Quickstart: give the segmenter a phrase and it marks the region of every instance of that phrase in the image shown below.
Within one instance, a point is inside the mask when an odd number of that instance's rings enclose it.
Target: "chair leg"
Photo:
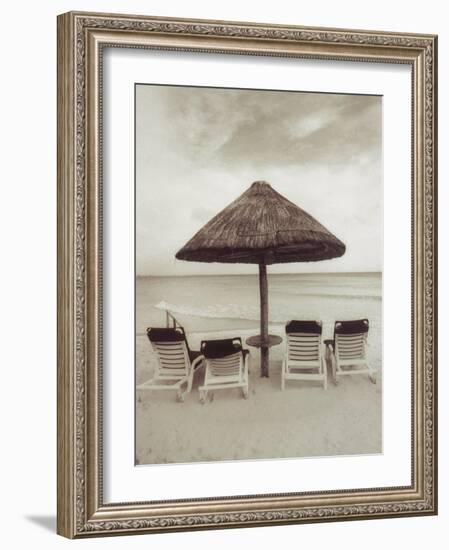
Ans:
[[[180,402],[184,402],[185,398],[185,393],[187,392],[183,392],[180,387],[180,389],[177,392],[177,401]]]
[[[192,388],[193,380],[194,370],[195,369],[191,368],[188,379],[187,384],[186,393],[190,393]]]
[[[242,380],[243,384],[242,388],[242,392],[244,399],[248,399],[249,393],[249,371],[250,357],[248,353],[248,356],[244,358],[243,369],[243,375]]]
[[[184,392],[183,393],[180,387],[177,394],[177,398],[179,402],[184,402],[186,394],[191,392],[193,380],[193,374],[194,372],[192,367],[186,380],[182,384],[186,383],[186,388]]]
[[[206,402],[207,395],[207,391],[203,390],[200,390],[199,395],[199,399],[200,403],[204,405]]]
[[[249,379],[247,367],[244,373],[244,377],[243,380],[244,384],[242,387],[242,392],[244,399],[248,399],[249,395]]]
[[[326,362],[324,358],[322,358],[322,362],[323,380],[323,389],[326,390],[327,390],[327,366]]]
[[[332,353],[331,358],[332,373],[333,381],[334,385],[338,385],[339,380],[338,382],[336,363],[336,359],[334,355]]]

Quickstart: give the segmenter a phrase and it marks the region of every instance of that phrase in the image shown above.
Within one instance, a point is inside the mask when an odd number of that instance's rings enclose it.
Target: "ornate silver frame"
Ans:
[[[436,368],[437,337],[436,126],[437,37],[430,35],[311,28],[245,23],[70,12],[58,17],[58,522],[58,533],[71,538],[117,534],[126,534],[391,517],[437,514],[437,390]],[[104,504],[102,497],[101,385],[102,375],[101,333],[101,135],[101,68],[102,50],[105,46],[162,49],[274,56],[285,56],[408,64],[412,69],[413,176],[412,181],[412,270],[413,291],[412,324],[412,485],[405,487],[276,495],[260,495],[160,502]]]

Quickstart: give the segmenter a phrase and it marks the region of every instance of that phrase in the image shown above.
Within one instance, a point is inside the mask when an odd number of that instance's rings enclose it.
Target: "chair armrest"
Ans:
[[[191,364],[191,369],[193,369],[194,370],[198,365],[202,363],[205,358],[203,355],[200,355],[194,359]]]
[[[335,339],[324,339],[323,342],[325,346],[331,348],[329,349],[333,349],[335,341],[333,340]]]
[[[324,340],[323,344],[324,346],[324,358],[327,360],[331,360],[331,362],[334,357],[335,359],[335,351],[334,347],[335,343],[334,340]]]
[[[326,356],[326,354],[328,347],[323,341],[320,345],[320,351],[321,355]]]

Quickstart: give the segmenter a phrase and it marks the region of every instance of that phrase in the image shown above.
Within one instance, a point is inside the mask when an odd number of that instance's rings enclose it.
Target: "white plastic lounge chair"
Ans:
[[[286,380],[313,380],[322,382],[324,389],[327,389],[327,378],[326,365],[324,355],[324,347],[322,343],[322,323],[315,321],[308,321],[292,320],[286,326],[286,350],[282,365],[281,384],[281,389],[284,390]]]
[[[209,391],[211,393],[209,398],[213,401],[214,391],[220,389],[237,388],[241,388],[244,398],[248,398],[248,361],[249,351],[243,349],[241,338],[234,338],[230,339],[201,341],[201,353],[205,359],[205,371],[204,384],[199,387],[200,397],[200,402],[204,404]]]
[[[368,361],[367,352],[367,337],[369,329],[369,322],[366,318],[361,320],[343,321],[336,321],[334,329],[334,341],[327,344],[332,364],[332,371],[335,385],[338,383],[338,377],[343,376],[357,374],[368,374],[371,381],[376,384],[376,372],[371,367]]]
[[[187,342],[184,329],[179,326],[175,328],[147,328],[147,334],[154,352],[157,356],[157,365],[153,377],[145,382],[137,386],[137,390],[176,390],[178,401],[184,401],[185,394],[191,392],[194,370],[202,364],[203,358],[200,352],[190,351]],[[182,392],[182,386],[186,383],[186,389]]]

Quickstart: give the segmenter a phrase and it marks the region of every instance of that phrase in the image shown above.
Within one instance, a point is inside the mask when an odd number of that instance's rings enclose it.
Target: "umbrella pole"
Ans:
[[[268,344],[269,340],[268,335],[268,292],[267,269],[266,265],[263,261],[259,266],[260,303],[260,328],[261,340],[262,340],[260,349],[261,357],[261,377],[268,377],[269,352],[269,348]]]

